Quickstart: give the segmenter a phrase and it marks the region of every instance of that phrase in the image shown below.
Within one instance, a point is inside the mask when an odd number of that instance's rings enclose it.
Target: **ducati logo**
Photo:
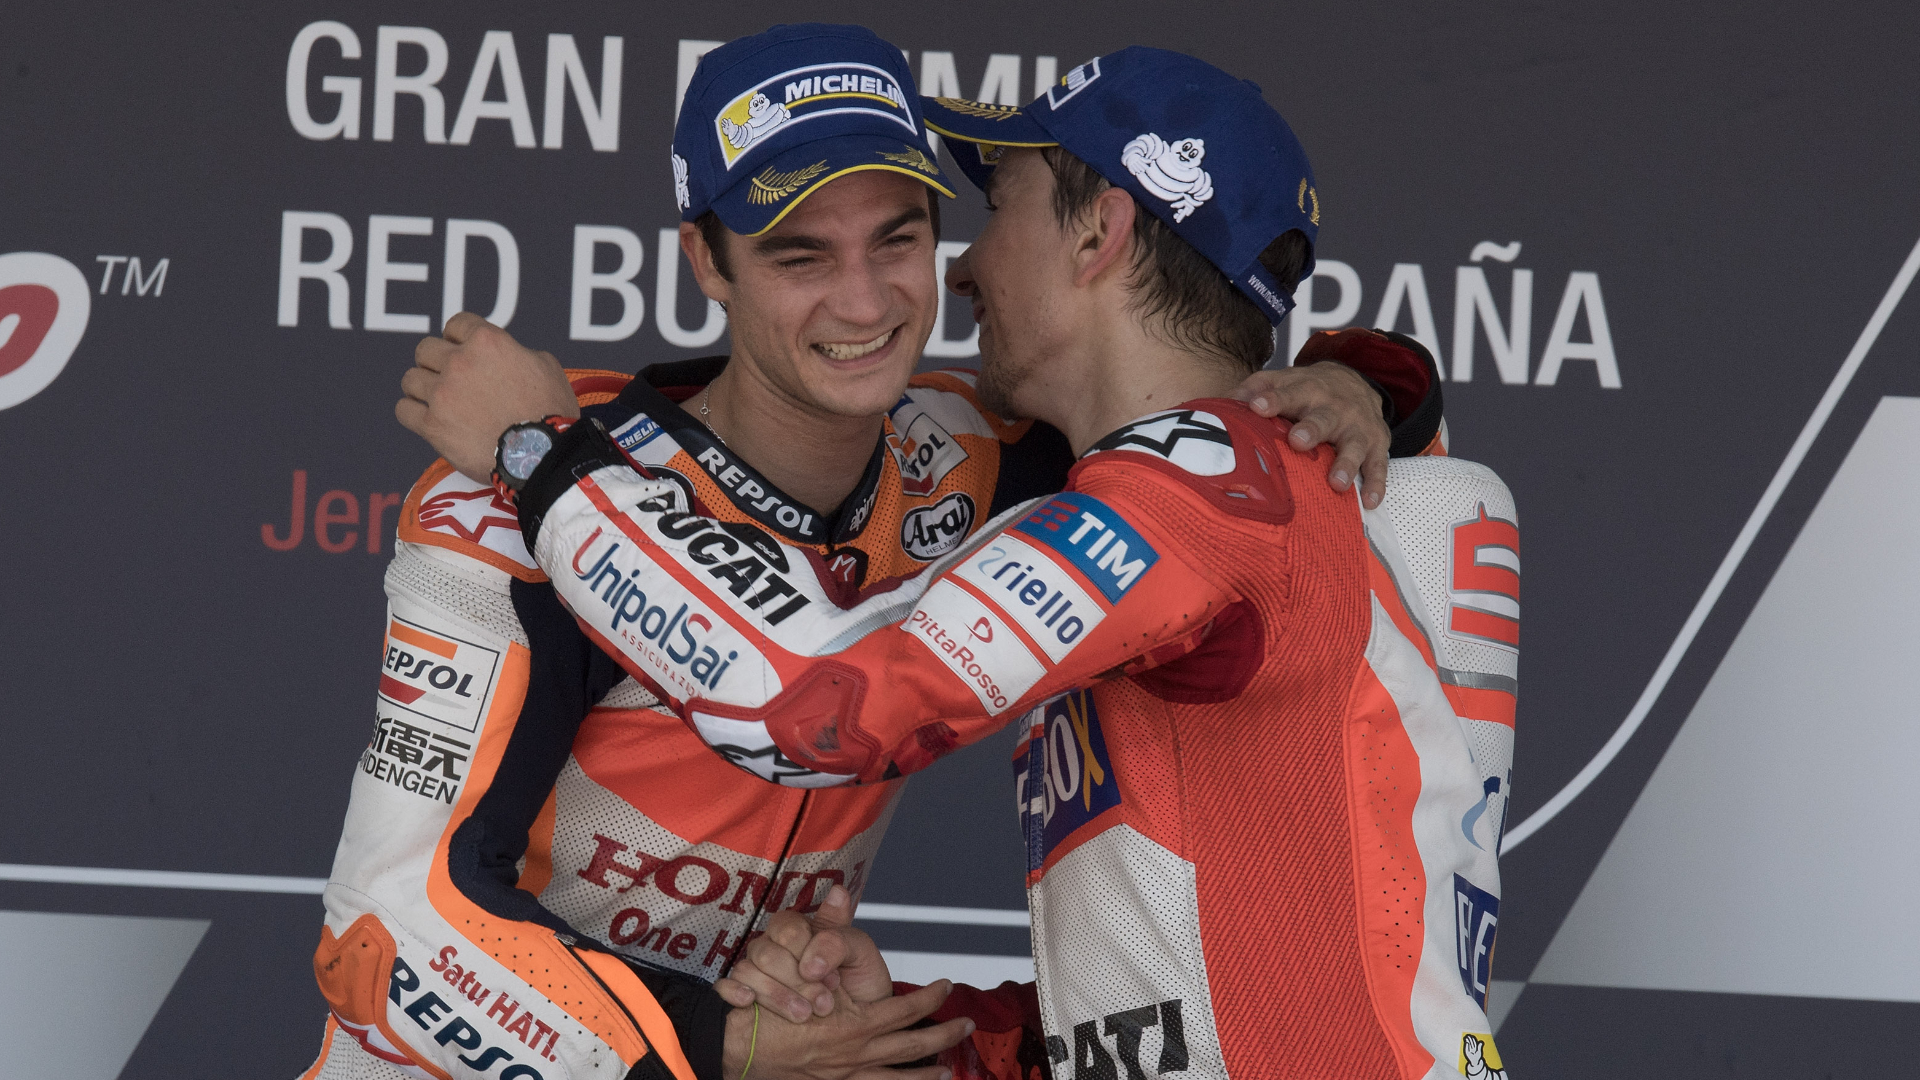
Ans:
[[[18,252],[0,255],[0,409],[10,408],[38,394],[58,377],[81,339],[90,317],[90,292],[84,275],[71,263],[60,256],[36,252]]]
[[[992,626],[987,618],[981,616],[970,628],[970,633],[974,638],[983,642],[992,642],[994,635]]]

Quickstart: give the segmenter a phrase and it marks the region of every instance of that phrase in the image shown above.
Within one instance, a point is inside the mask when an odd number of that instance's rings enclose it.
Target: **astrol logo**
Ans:
[[[17,252],[0,255],[0,409],[12,407],[36,395],[58,378],[81,339],[90,316],[90,295],[86,278],[72,263],[56,255],[36,252]]]
[[[406,711],[468,731],[477,730],[500,657],[497,651],[394,616],[390,618],[379,697]]]

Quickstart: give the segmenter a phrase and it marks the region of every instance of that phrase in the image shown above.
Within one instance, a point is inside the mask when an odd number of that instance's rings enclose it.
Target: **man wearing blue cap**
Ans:
[[[1077,1076],[1262,1075],[1415,1077],[1500,1069],[1477,990],[1498,890],[1496,822],[1485,813],[1494,786],[1469,746],[1458,688],[1509,692],[1512,677],[1460,667],[1452,638],[1481,637],[1424,584],[1447,580],[1460,523],[1486,525],[1488,542],[1469,546],[1473,567],[1518,567],[1510,497],[1487,469],[1438,457],[1414,464],[1392,517],[1327,490],[1314,457],[1227,394],[1271,353],[1271,331],[1311,263],[1320,202],[1304,152],[1255,87],[1182,55],[1136,47],[1089,62],[1024,110],[949,101],[928,106],[929,124],[962,142],[957,160],[986,188],[996,217],[949,277],[982,324],[982,405],[1052,423],[1080,456],[1066,491],[1016,507],[934,565],[884,593],[851,597],[803,574],[792,581],[803,602],[779,618],[714,579],[708,550],[725,525],[630,459],[599,425],[547,423],[540,448],[516,461],[487,388],[465,379],[438,422],[459,439],[495,435],[529,546],[582,626],[724,754],[775,753],[785,764],[776,782],[813,787],[896,778],[1025,714],[1032,741],[1017,762],[1035,927],[1038,1053]],[[722,687],[692,680],[624,623],[634,593],[711,619],[736,677]],[[1024,1076],[1031,1051],[1016,1032],[973,1047],[989,1073]],[[1405,340],[1358,331],[1364,347],[1417,350]],[[749,947],[764,974],[780,944]]]

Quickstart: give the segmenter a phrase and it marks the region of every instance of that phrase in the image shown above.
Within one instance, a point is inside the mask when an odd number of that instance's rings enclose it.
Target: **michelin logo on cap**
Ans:
[[[1122,152],[1122,163],[1147,191],[1174,206],[1174,222],[1179,223],[1213,196],[1211,176],[1199,166],[1205,155],[1204,139],[1184,138],[1170,144],[1153,132],[1147,132],[1127,143]]]
[[[900,124],[909,139],[917,138],[919,133],[907,104],[908,98],[893,75],[878,67],[861,63],[831,63],[790,69],[751,87],[729,102],[715,117],[715,131],[723,157],[729,169],[750,150],[777,130],[818,117],[862,113],[885,117]]]

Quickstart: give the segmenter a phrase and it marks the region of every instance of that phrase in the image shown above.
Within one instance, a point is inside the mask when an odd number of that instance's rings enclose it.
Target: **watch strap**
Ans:
[[[616,444],[599,420],[588,419],[574,424],[556,436],[553,447],[533,471],[515,498],[523,538],[530,552],[535,549],[539,530],[546,513],[556,501],[582,479],[601,468],[615,465],[635,467],[634,461]]]
[[[503,431],[496,443],[495,466],[491,473],[492,486],[499,495],[511,504],[517,501],[517,489],[503,472],[502,465],[507,437],[514,431],[535,426],[546,428],[552,439],[557,441],[558,437],[578,422],[579,418],[556,415],[550,415],[538,421],[515,424]]]

